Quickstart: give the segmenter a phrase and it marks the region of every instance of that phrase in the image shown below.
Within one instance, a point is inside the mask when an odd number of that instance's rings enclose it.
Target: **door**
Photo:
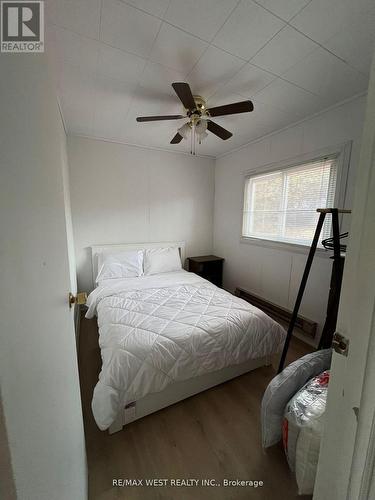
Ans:
[[[13,477],[9,484],[14,483],[18,500],[84,500],[87,496],[87,482],[85,448],[74,332],[73,311],[68,305],[68,294],[71,288],[68,247],[68,231],[66,203],[68,185],[64,178],[65,136],[53,86],[50,80],[46,54],[0,54],[0,239],[0,392]]]
[[[347,357],[334,353],[333,358],[327,405],[325,430],[320,455],[314,496],[314,500],[354,500],[371,498],[370,493],[374,462],[375,452],[375,428],[374,424],[375,400],[375,326],[374,322],[375,304],[375,59],[372,66],[365,123],[357,175],[355,198],[350,229],[350,242],[348,247],[340,305],[337,331],[349,339],[349,352]]]

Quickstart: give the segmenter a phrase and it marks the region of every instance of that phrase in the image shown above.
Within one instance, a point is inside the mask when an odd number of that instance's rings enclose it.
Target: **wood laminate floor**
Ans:
[[[263,367],[134,422],[125,427],[122,431],[111,436],[97,428],[90,407],[93,389],[96,383],[101,364],[96,320],[81,320],[79,363],[88,463],[90,500],[113,500],[117,499],[142,500],[243,500],[248,499],[271,500],[290,500],[298,498],[295,481],[288,468],[281,445],[274,446],[266,452],[262,451],[260,435],[260,402],[266,386],[275,373],[275,367]],[[112,480],[119,479],[143,479],[150,478],[171,479],[182,478],[213,479],[219,483],[225,478],[263,481],[264,485],[258,488],[213,486],[209,487],[112,487]],[[289,352],[288,363],[312,350],[307,345],[293,338]]]

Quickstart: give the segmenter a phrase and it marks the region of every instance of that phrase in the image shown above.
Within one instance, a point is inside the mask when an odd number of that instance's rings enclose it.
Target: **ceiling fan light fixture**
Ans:
[[[188,135],[190,131],[190,127],[189,123],[186,123],[178,129],[178,133],[185,139],[187,139]]]
[[[207,121],[202,119],[198,120],[200,121],[197,121],[195,128],[197,134],[203,134],[206,132],[207,126]]]
[[[197,137],[199,144],[205,139],[208,137],[208,133],[205,131],[204,131],[200,133],[197,133]]]

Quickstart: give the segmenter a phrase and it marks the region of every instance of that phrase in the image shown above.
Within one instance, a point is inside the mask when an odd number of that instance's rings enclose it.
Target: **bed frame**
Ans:
[[[261,367],[270,365],[271,361],[270,357],[264,357],[255,359],[239,365],[230,366],[217,371],[206,374],[183,381],[173,383],[161,392],[150,394],[130,404],[119,413],[116,419],[109,428],[109,434],[121,431],[124,426],[138,419],[162,409],[234,378],[243,374]]]
[[[126,425],[145,416],[220,384],[254,369],[271,364],[271,356],[261,358],[257,358],[238,365],[229,366],[217,371],[192,378],[185,381],[175,382],[162,391],[157,393],[150,394],[134,402],[129,403],[120,411],[112,425],[109,428],[109,433],[112,434],[121,430]],[[106,253],[119,252],[131,250],[142,250],[150,248],[157,248],[178,247],[183,265],[185,261],[185,242],[182,241],[174,242],[160,242],[105,245],[96,245],[91,247],[91,253],[93,280],[94,286],[97,273],[98,254],[102,252]]]

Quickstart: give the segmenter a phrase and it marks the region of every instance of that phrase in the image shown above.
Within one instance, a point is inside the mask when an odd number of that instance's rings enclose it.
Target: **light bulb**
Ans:
[[[207,136],[208,138],[208,133],[205,131],[204,131],[200,133],[197,133],[197,138],[199,143],[201,143]]]

